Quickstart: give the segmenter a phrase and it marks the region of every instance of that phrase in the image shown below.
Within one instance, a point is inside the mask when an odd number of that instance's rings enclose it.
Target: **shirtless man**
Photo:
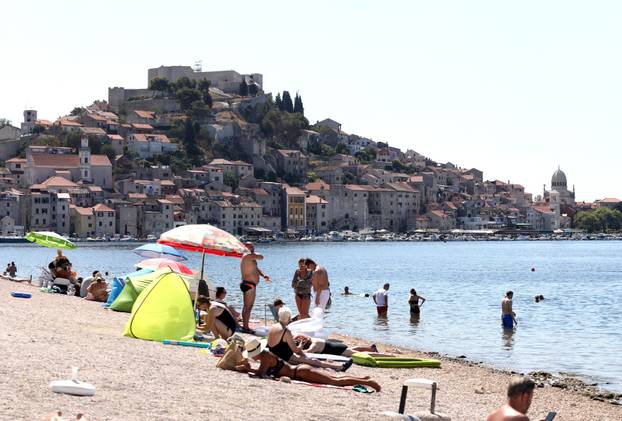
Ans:
[[[261,254],[255,253],[253,244],[248,241],[245,245],[249,251],[242,258],[240,263],[241,277],[241,281],[240,288],[243,294],[243,304],[242,317],[243,323],[242,330],[247,333],[250,332],[249,323],[252,308],[254,304],[256,296],[256,289],[260,276],[264,278],[266,282],[270,282],[270,278],[264,274],[257,266],[257,261],[264,259]]]
[[[315,305],[325,310],[330,298],[329,282],[327,272],[325,268],[316,264],[312,259],[308,258],[305,261],[308,270],[313,272],[311,280],[315,295]]]
[[[502,324],[504,329],[512,329],[516,323],[515,314],[512,309],[512,305],[513,291],[507,291],[503,299],[501,304],[502,310]]]
[[[487,421],[530,421],[526,414],[530,406],[532,401],[535,384],[531,379],[525,377],[512,381],[508,387],[507,393],[508,399],[508,403],[495,410],[487,417]]]

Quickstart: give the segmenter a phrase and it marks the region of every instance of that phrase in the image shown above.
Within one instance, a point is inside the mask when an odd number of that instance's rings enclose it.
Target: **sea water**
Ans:
[[[310,257],[327,269],[331,283],[332,305],[327,312],[327,327],[335,332],[427,351],[435,351],[522,372],[538,370],[576,375],[610,390],[622,391],[622,368],[619,353],[622,348],[622,336],[619,331],[622,320],[622,241],[496,241],[492,242],[446,242],[282,243],[258,244],[256,249],[266,257],[259,265],[271,278],[271,283],[260,283],[253,317],[264,319],[265,304],[280,296],[296,313],[291,281],[299,257]],[[130,273],[140,258],[130,251],[138,244],[120,243],[80,243],[77,249],[65,252],[80,276],[88,276],[93,270],[108,271],[110,276]],[[37,274],[54,257],[54,250],[23,244],[0,245],[0,266],[15,260],[19,277]],[[228,291],[227,301],[240,308],[239,259],[207,255],[204,272],[216,286],[224,285]],[[514,308],[519,324],[513,332],[502,331],[500,320],[500,302],[506,290],[514,290]],[[382,320],[377,317],[372,299],[360,295],[374,292],[386,282],[390,282],[388,318]],[[426,299],[419,320],[411,320],[407,300],[411,287]],[[189,268],[198,269],[201,261],[199,254],[187,253]],[[355,295],[341,296],[340,291],[347,285]],[[542,294],[545,301],[536,304],[533,296]]]

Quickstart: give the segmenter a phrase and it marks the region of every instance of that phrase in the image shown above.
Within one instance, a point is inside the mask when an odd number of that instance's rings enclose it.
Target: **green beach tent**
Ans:
[[[124,335],[129,337],[157,341],[162,341],[166,339],[186,341],[192,340],[195,332],[195,320],[193,306],[187,284],[179,274],[170,272],[157,278],[142,291],[134,303],[131,316],[126,325]]]
[[[168,273],[173,273],[169,268],[165,268],[149,273],[136,276],[130,276],[126,277],[126,282],[121,292],[109,307],[115,311],[130,313],[133,305],[140,293],[153,282],[162,276]]]

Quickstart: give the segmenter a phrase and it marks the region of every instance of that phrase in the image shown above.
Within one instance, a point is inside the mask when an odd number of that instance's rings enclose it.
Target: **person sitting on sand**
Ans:
[[[291,310],[287,307],[282,307],[278,312],[278,316],[279,322],[274,324],[269,328],[268,337],[268,348],[273,354],[287,362],[294,364],[300,364],[305,363],[317,367],[329,368],[341,371],[346,371],[352,365],[352,361],[350,360],[342,365],[338,364],[317,361],[307,358],[302,349],[296,345],[292,334],[286,326],[291,322]]]
[[[108,298],[107,284],[104,278],[98,272],[92,283],[87,287],[87,293],[84,299],[92,301],[102,302],[106,302]]]
[[[198,313],[198,329],[202,331],[207,330],[207,318],[209,309],[211,304],[208,296],[200,295],[196,301],[196,309]]]
[[[224,301],[227,292],[224,287],[218,287],[216,291],[216,300],[213,301],[210,306],[207,318],[207,327],[217,338],[228,339],[239,327],[237,319],[230,307],[228,307]]]
[[[347,286],[345,286],[343,292],[340,294],[345,296],[350,295],[354,295],[349,291],[349,287]]]
[[[535,387],[534,381],[526,377],[524,377],[512,381],[509,385],[507,391],[508,403],[495,410],[487,417],[487,421],[530,421],[526,414],[531,404]]]
[[[370,352],[377,353],[378,350],[375,344],[368,346],[361,346],[349,347],[342,342],[328,339],[314,338],[301,334],[294,335],[295,342],[300,344],[301,348],[306,352],[320,354],[326,354],[350,357],[357,352]]]
[[[347,375],[335,375],[321,369],[315,368],[307,364],[293,366],[279,358],[267,350],[265,342],[257,339],[252,339],[246,342],[243,356],[247,359],[235,368],[239,372],[253,374],[257,375],[262,378],[271,377],[275,378],[286,377],[291,380],[295,380],[318,384],[324,384],[338,386],[352,386],[360,384],[370,387],[378,392],[382,389],[380,385],[369,377],[358,377]],[[248,359],[253,359],[261,363],[257,369],[252,368]]]

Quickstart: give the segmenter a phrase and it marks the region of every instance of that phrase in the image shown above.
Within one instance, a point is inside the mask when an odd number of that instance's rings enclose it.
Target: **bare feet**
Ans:
[[[372,380],[369,380],[364,383],[367,386],[369,386],[376,390],[378,392],[382,391],[381,390],[381,386],[376,382]]]

